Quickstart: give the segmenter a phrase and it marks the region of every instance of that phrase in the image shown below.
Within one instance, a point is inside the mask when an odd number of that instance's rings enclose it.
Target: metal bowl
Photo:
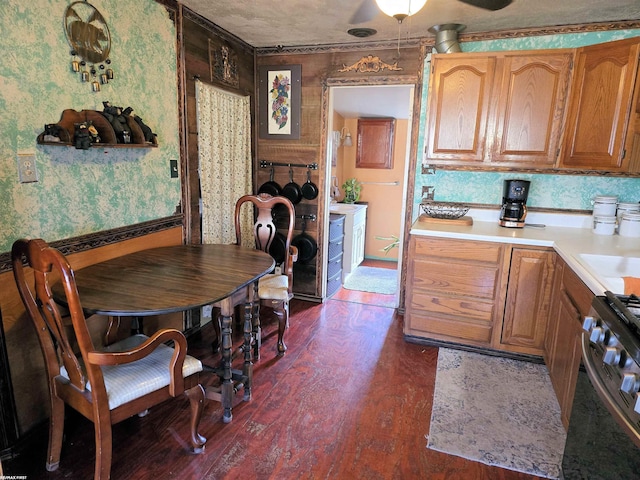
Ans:
[[[456,219],[464,216],[468,211],[470,207],[469,206],[457,203],[429,201],[421,204],[421,206],[426,215],[434,218],[445,219]]]

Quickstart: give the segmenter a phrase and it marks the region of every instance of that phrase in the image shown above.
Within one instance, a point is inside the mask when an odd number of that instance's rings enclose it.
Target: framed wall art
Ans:
[[[263,139],[297,140],[300,136],[300,111],[301,89],[301,65],[280,65],[276,66],[259,66],[259,136]]]

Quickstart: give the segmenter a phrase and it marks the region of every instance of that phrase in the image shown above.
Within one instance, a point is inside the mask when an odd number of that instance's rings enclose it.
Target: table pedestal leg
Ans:
[[[252,330],[254,338],[254,348],[253,357],[257,362],[260,358],[261,338],[260,309],[260,301],[257,293],[258,289],[258,283],[254,282],[253,288],[249,287],[252,301],[252,308],[253,312],[252,319]]]
[[[253,377],[253,362],[252,341],[253,337],[252,332],[252,313],[253,305],[251,301],[248,301],[245,305],[243,330],[244,338],[243,350],[244,356],[243,375],[246,379],[244,389],[244,395],[243,399],[248,402],[251,398],[251,392]],[[248,288],[252,291],[251,287]]]
[[[234,386],[232,378],[231,364],[232,360],[232,325],[233,305],[230,299],[224,299],[221,304],[221,321],[222,353],[222,370],[221,401],[223,408],[223,422],[228,423],[232,421],[232,404],[234,396]]]

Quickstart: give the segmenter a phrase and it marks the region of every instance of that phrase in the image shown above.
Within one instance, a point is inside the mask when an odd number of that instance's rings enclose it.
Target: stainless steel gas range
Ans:
[[[584,318],[582,340],[582,358],[584,370],[579,372],[563,460],[563,475],[566,480],[578,479],[583,480],[630,480],[640,478],[640,299],[634,295],[617,295],[608,292],[603,296],[594,297],[589,315]]]

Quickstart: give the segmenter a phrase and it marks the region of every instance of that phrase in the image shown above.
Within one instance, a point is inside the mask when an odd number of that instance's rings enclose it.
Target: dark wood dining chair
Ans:
[[[255,248],[265,251],[275,258],[276,266],[275,271],[260,278],[257,285],[257,297],[259,301],[255,302],[253,314],[253,333],[255,337],[254,350],[254,358],[259,358],[259,352],[261,341],[261,332],[259,312],[261,304],[271,308],[278,318],[278,332],[277,351],[279,355],[284,354],[287,348],[284,342],[284,334],[289,322],[289,303],[293,296],[293,265],[297,258],[298,252],[296,247],[291,245],[295,224],[295,210],[291,201],[284,196],[272,196],[265,193],[255,195],[245,195],[236,202],[234,217],[235,225],[236,244],[241,245],[246,244],[243,240],[245,235],[253,235],[255,242]],[[253,204],[254,223],[251,232],[243,231],[241,217],[244,204]],[[221,339],[220,322],[214,322],[217,338]],[[286,224],[286,229],[282,227],[282,232],[278,231],[276,223]],[[279,217],[275,221],[274,216]]]
[[[51,471],[58,469],[63,441],[65,405],[69,406],[94,423],[96,451],[94,479],[110,479],[112,452],[112,425],[137,414],[141,416],[151,407],[184,393],[190,400],[190,440],[194,453],[202,453],[206,439],[197,432],[203,408],[204,390],[199,381],[200,361],[187,355],[187,342],[181,331],[174,329],[163,329],[151,336],[134,335],[99,350],[94,347],[85,318],[75,281],[74,273],[64,255],[40,239],[28,240],[21,239],[14,243],[12,249],[12,261],[15,280],[23,302],[36,330],[44,358],[50,395],[51,409],[46,470]],[[58,281],[62,282],[66,299],[57,303],[52,296],[52,285]],[[33,270],[33,282],[26,277]]]

